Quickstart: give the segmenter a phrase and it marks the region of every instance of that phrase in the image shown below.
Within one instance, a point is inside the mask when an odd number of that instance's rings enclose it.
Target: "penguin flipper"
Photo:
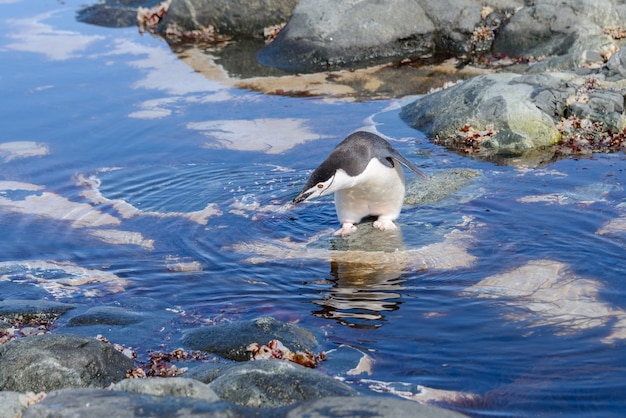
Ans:
[[[391,158],[392,158],[396,160],[406,167],[411,171],[417,175],[427,180],[428,176],[414,164],[398,152],[394,150],[392,151],[395,151],[391,153]],[[393,166],[393,164],[390,165]]]

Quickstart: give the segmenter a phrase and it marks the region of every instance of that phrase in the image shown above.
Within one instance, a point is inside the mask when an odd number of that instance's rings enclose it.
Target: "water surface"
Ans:
[[[138,34],[135,28],[111,29],[76,22],[77,1],[38,3],[1,1],[0,72],[2,131],[0,137],[0,273],[5,292],[0,298],[42,298],[93,305],[128,305],[139,297],[159,302],[141,305],[143,311],[172,312],[164,337],[161,324],[140,337],[115,342],[145,349],[180,346],[180,332],[189,327],[268,315],[325,332],[327,349],[344,343],[368,353],[375,361],[371,375],[353,379],[358,388],[389,391],[410,398],[419,386],[480,395],[481,399],[460,409],[475,416],[619,416],[626,407],[624,377],[626,326],[626,268],[623,263],[626,243],[626,157],[621,154],[558,161],[547,167],[523,169],[476,161],[438,148],[398,118],[398,99],[355,103],[328,99],[272,96],[231,88],[203,77],[178,59],[161,40]],[[375,130],[393,139],[394,146],[430,174],[461,168],[481,173],[469,185],[439,201],[404,206],[397,234],[383,234],[364,224],[356,238],[344,240],[331,237],[338,225],[331,199],[294,207],[289,204],[314,168],[340,140],[356,129]],[[57,283],[66,275],[98,277],[94,282]]]

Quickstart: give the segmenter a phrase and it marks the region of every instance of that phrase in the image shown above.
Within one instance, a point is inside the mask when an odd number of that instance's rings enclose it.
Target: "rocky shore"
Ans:
[[[197,71],[208,74],[217,72],[203,70],[207,61],[218,61],[238,74],[247,74],[250,67],[271,76],[263,81],[251,77],[232,84],[276,94],[313,94],[379,98],[429,93],[404,107],[402,117],[407,124],[423,132],[433,141],[461,153],[506,164],[533,166],[546,164],[559,158],[596,152],[623,152],[626,148],[624,104],[626,66],[624,50],[626,7],[617,0],[562,2],[550,0],[531,4],[516,0],[495,0],[484,2],[475,0],[432,2],[426,0],[388,1],[353,0],[344,2],[302,0],[298,2],[280,0],[237,4],[237,17],[220,1],[169,0],[154,8],[139,8],[139,26],[164,37],[175,50],[185,51],[200,43],[212,45],[212,49],[224,50],[213,57],[193,55],[193,47],[182,55],[196,57],[190,63]],[[243,58],[237,49],[252,49],[256,58]],[[324,84],[335,85],[334,89],[320,88]],[[259,8],[273,13],[259,13]]]
[[[107,0],[79,11],[78,20],[101,25],[120,26],[135,24],[139,15],[141,28],[165,38],[176,51],[196,48],[198,42],[222,50],[251,41],[255,62],[237,60],[240,69],[255,66],[271,72],[272,94],[302,94],[288,87],[293,80],[319,80],[325,84],[347,79],[346,84],[375,98],[402,97],[408,90],[394,88],[428,65],[447,65],[446,79],[437,85],[428,83],[409,93],[429,93],[403,105],[401,119],[441,145],[469,156],[528,166],[544,165],[558,158],[595,152],[623,152],[626,148],[624,104],[626,71],[625,30],[626,6],[617,0],[564,2],[548,0],[532,4],[519,0],[407,1],[264,1],[246,2],[175,0],[164,2]],[[3,404],[2,417],[139,416],[381,416],[452,417],[460,414],[440,407],[456,408],[456,399],[469,399],[471,394],[434,393],[423,387],[409,397],[413,401],[378,394],[367,386],[354,384],[367,375],[372,359],[352,347],[326,347],[312,331],[271,318],[260,318],[254,321],[199,327],[175,334],[164,353],[160,347],[138,347],[147,333],[159,329],[175,315],[169,307],[163,307],[161,316],[149,316],[141,311],[142,302],[158,307],[159,301],[139,301],[133,306],[91,306],[14,298],[0,301],[0,398]],[[386,73],[387,83],[367,72],[377,64],[377,74]],[[257,88],[253,75],[236,85]],[[306,95],[327,94],[320,90],[314,90],[308,81]]]
[[[423,398],[417,402],[396,397],[379,397],[376,393],[345,382],[371,373],[371,358],[351,347],[339,347],[325,352],[315,335],[304,328],[269,317],[248,321],[194,328],[183,332],[180,344],[185,347],[165,353],[145,349],[140,353],[129,347],[110,342],[102,336],[90,337],[103,327],[129,334],[149,324],[140,312],[132,309],[103,306],[90,308],[57,302],[13,299],[0,302],[0,398],[3,404],[2,417],[68,417],[79,416],[102,417],[172,417],[230,416],[235,417],[370,416],[454,417],[463,415],[430,404],[426,388],[422,388]]]

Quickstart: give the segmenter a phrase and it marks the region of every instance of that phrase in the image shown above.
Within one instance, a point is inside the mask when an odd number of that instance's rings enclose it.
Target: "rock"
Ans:
[[[541,150],[573,135],[562,122],[568,118],[585,119],[583,126],[592,127],[598,137],[609,136],[622,130],[626,125],[626,117],[624,113],[624,96],[609,86],[605,87],[595,78],[582,80],[574,74],[535,74],[521,75],[509,73],[499,73],[476,77],[447,89],[430,94],[404,106],[400,114],[401,118],[410,125],[451,149],[473,154],[482,158],[502,155],[512,157],[528,154],[533,158],[536,151]],[[549,159],[555,151],[551,150],[544,159]]]
[[[12,341],[0,346],[0,390],[44,392],[71,387],[103,387],[123,379],[127,370],[133,367],[133,360],[116,351],[113,347],[91,338],[66,335],[49,335],[34,336]]]
[[[250,354],[247,350],[248,345],[253,343],[266,344],[273,339],[278,339],[292,351],[314,351],[318,346],[317,340],[311,332],[303,328],[287,323],[282,322],[270,317],[263,317],[251,321],[194,329],[186,331],[183,336],[183,344],[190,349],[203,351],[215,354],[231,360],[240,361],[250,360]]]
[[[552,115],[546,112],[556,112],[544,98],[538,95],[546,89],[528,80],[524,80],[522,76],[508,73],[495,74],[480,76],[447,89],[431,94],[403,107],[400,115],[408,124],[432,137],[438,137],[439,141],[453,148],[463,148],[466,144],[465,138],[462,134],[464,127],[469,126],[478,132],[486,131],[480,139],[480,147],[495,153],[518,154],[531,149],[554,144],[561,138]],[[541,99],[543,103],[535,104],[536,99]]]
[[[475,0],[449,1],[408,0],[394,1],[355,0],[342,2],[302,0],[298,5],[287,25],[269,45],[258,53],[259,60],[264,64],[292,72],[311,72],[342,68],[361,67],[378,63],[405,60],[420,60],[454,56],[466,59],[471,55],[482,55],[489,53],[498,28],[505,18],[524,6],[523,1],[511,0],[479,2]]]
[[[626,79],[626,48],[621,48],[614,54],[610,58],[603,69],[603,72],[605,76],[607,81],[622,82]]]
[[[604,27],[619,26],[623,20],[625,10],[614,1],[602,1],[600,6],[596,0],[582,0],[575,3],[564,3],[556,1],[546,1],[539,4],[531,4],[519,10],[506,22],[502,25],[494,42],[493,51],[511,56],[539,57],[566,55],[576,51],[582,52],[586,49],[577,44],[588,42],[590,38],[602,36]]]
[[[130,298],[113,306],[95,306],[83,311],[77,310],[72,313],[67,323],[59,328],[57,332],[68,334],[81,335],[87,337],[93,337],[100,334],[110,341],[130,347],[142,346],[147,339],[153,338],[155,334],[171,329],[171,320],[177,315],[170,305],[151,298]],[[147,316],[142,310],[142,306],[151,306],[151,312]]]
[[[111,390],[137,393],[151,395],[185,397],[204,400],[208,402],[212,402],[219,401],[219,398],[215,392],[205,384],[197,380],[179,377],[174,377],[170,378],[156,378],[134,379],[126,379],[112,386]]]
[[[416,204],[433,203],[441,200],[461,189],[471,184],[473,179],[480,176],[480,172],[474,170],[459,168],[439,171],[431,174],[427,180],[421,179],[411,182],[406,188],[405,203],[411,205]]]
[[[218,377],[227,369],[235,366],[239,363],[228,364],[220,363],[204,363],[197,366],[190,368],[185,374],[186,378],[194,379],[204,383],[210,383]]]
[[[355,0],[338,2],[331,0],[302,0],[296,7],[290,20],[278,35],[276,39],[258,54],[259,61],[263,64],[294,72],[311,72],[352,66],[358,64],[390,61],[408,56],[421,57],[432,56],[435,27],[419,4],[413,0],[387,1]]]
[[[9,391],[2,391],[0,394],[0,405],[2,405],[0,412],[0,417],[7,418],[21,418],[27,407],[40,400],[44,396],[41,394],[37,395],[31,392],[27,393],[21,393]]]
[[[164,18],[159,25],[159,33],[165,36],[168,28],[174,26],[183,31],[200,30],[212,27],[220,34],[236,37],[263,37],[265,28],[283,23],[287,21],[298,1],[292,0],[173,0]]]
[[[354,396],[358,393],[350,387],[320,372],[283,360],[259,360],[244,363],[228,369],[208,386],[215,391],[221,399],[243,406],[263,408],[277,407],[292,404],[300,401],[320,398],[330,396]]]
[[[0,316],[13,317],[20,315],[25,317],[36,316],[44,316],[52,318],[56,318],[76,307],[76,305],[43,300],[29,300],[13,299],[0,302]]]
[[[138,7],[151,7],[159,3],[162,0],[105,0],[93,5],[82,8],[77,13],[76,19],[81,22],[106,27],[128,27],[136,25]]]
[[[366,417],[398,417],[429,418],[460,418],[466,416],[456,412],[433,406],[420,404],[412,401],[391,398],[373,397],[356,397],[352,398],[338,397],[329,397],[302,403],[292,409],[286,414],[286,418],[306,417],[327,418],[347,416]]]
[[[136,393],[98,389],[66,389],[49,393],[44,400],[28,408],[24,414],[24,418],[46,418],[50,417],[63,418],[85,417],[96,418],[118,418],[149,417],[158,418],[181,417],[254,417],[260,416],[255,409],[242,407],[222,402],[210,402],[185,397],[163,396],[154,396]]]

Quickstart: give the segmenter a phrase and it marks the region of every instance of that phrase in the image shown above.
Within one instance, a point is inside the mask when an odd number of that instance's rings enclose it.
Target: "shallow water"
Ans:
[[[75,22],[79,2],[0,2],[3,30],[0,39],[0,109],[4,126],[0,134],[0,298],[44,298],[90,305],[132,306],[137,297],[152,298],[140,308],[155,315],[155,328],[140,336],[109,335],[115,342],[143,349],[180,346],[180,331],[195,326],[269,315],[325,332],[327,350],[344,343],[368,352],[375,361],[371,375],[352,381],[358,387],[390,391],[408,398],[419,392],[417,385],[480,395],[480,400],[457,408],[475,416],[621,416],[625,408],[626,270],[623,263],[626,243],[626,157],[622,154],[559,161],[545,168],[521,169],[475,161],[434,146],[398,118],[398,100],[355,103],[326,99],[271,96],[230,88],[208,80],[177,59],[162,41],[138,34],[135,28],[111,29]],[[444,199],[405,207],[399,221],[400,233],[383,234],[364,224],[355,238],[334,239],[331,232],[338,227],[331,199],[295,206],[289,204],[312,170],[344,136],[361,127],[394,138],[393,145],[431,175],[460,167],[475,170],[481,175]]]

